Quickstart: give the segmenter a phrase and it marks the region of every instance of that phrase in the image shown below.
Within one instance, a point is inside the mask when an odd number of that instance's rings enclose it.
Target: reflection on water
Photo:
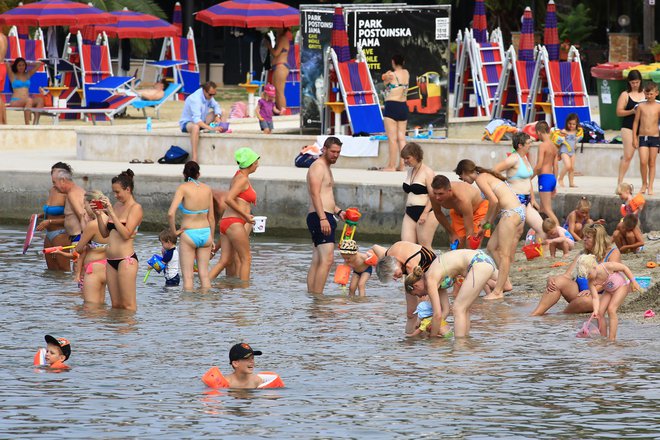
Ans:
[[[336,285],[329,285],[327,297],[306,294],[305,275],[311,251],[307,241],[276,243],[265,237],[254,238],[253,284],[245,289],[230,281],[220,281],[210,293],[188,292],[164,287],[163,277],[152,275],[146,285],[139,283],[137,313],[114,310],[107,306],[84,306],[69,274],[47,272],[35,254],[19,255],[24,232],[6,227],[0,230],[0,279],[2,285],[0,399],[2,406],[0,437],[60,437],[83,438],[171,437],[358,438],[424,437],[431,438],[660,438],[660,345],[657,327],[623,320],[617,343],[574,338],[583,317],[552,315],[541,318],[528,318],[534,300],[512,297],[503,302],[477,302],[472,313],[472,338],[465,340],[408,340],[403,337],[405,299],[393,285],[383,286],[373,279],[368,285],[366,298],[347,298]],[[214,391],[206,389],[199,378],[212,364],[229,373],[228,348],[243,339],[265,354],[257,359],[257,370],[279,371],[287,385],[286,389],[258,391]],[[46,333],[67,337],[72,343],[71,370],[63,373],[35,373],[30,361]],[[139,257],[142,262],[159,249],[156,235],[140,234],[137,240]]]

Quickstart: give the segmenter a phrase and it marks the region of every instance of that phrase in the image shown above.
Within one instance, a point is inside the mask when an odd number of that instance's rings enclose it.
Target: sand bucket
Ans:
[[[649,276],[638,276],[640,277],[635,277],[635,280],[639,285],[642,289],[647,289],[651,286],[651,282],[652,278]]]
[[[527,259],[527,260],[531,260],[535,258],[539,257],[543,255],[542,246],[538,244],[528,244],[530,245],[523,246],[522,249]]]
[[[267,217],[265,216],[255,216],[253,218],[255,222],[253,228],[253,232],[258,233],[264,233],[266,228],[266,223]]]
[[[347,265],[341,264],[337,266],[334,277],[334,282],[343,286],[348,285],[351,273],[351,268]]]
[[[477,236],[471,235],[467,237],[467,244],[470,249],[475,250],[479,248],[481,244],[483,236]]]

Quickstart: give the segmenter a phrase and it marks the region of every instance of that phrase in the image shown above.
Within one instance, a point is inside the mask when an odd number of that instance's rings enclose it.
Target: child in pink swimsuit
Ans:
[[[593,303],[593,312],[592,317],[598,320],[601,335],[608,336],[608,340],[616,340],[618,324],[618,309],[630,290],[628,284],[631,284],[633,290],[640,291],[641,289],[629,268],[621,263],[610,262],[598,263],[595,256],[585,254],[578,258],[576,267],[578,276],[588,278],[589,290]],[[605,318],[606,312],[609,319],[609,335]],[[598,294],[599,289],[603,289],[602,298]]]

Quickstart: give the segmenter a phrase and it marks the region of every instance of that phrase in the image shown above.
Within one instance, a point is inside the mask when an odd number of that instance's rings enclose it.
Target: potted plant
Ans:
[[[658,41],[654,41],[651,45],[650,50],[654,57],[656,62],[660,62],[660,44]]]

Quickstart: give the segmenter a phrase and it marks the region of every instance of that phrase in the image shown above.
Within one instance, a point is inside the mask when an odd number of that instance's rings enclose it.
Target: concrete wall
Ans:
[[[0,125],[0,144],[3,150],[24,150],[32,147],[39,148],[47,147],[52,148],[70,149],[75,147],[77,139],[77,135],[74,127],[64,127],[45,125],[36,126],[14,125]]]
[[[384,237],[393,242],[399,237],[404,209],[404,196],[400,189],[399,183],[390,185],[373,185],[338,183],[336,187],[336,200],[341,207],[357,206],[364,213],[359,225],[359,237]],[[305,220],[308,204],[308,193],[304,179],[278,180],[253,178],[252,183],[259,196],[258,206],[253,209],[253,214],[268,216],[267,233],[278,236],[308,237]],[[51,183],[47,173],[17,172],[0,174],[0,205],[4,207],[0,213],[0,220],[27,223],[29,215],[39,210],[46,198]],[[166,214],[176,187],[181,183],[180,177],[148,176],[137,174],[136,179],[136,199],[143,205],[145,216],[141,230],[160,231],[167,223]],[[607,229],[611,234],[619,219],[618,205],[612,202],[612,196],[589,196],[593,204],[592,216],[604,217],[607,221]],[[88,173],[80,176],[77,183],[87,188],[99,189],[109,195],[112,175],[100,173]],[[574,209],[580,195],[559,194],[553,203],[558,216],[562,217]],[[655,200],[649,200],[642,216],[642,222],[647,231],[660,221],[660,204]],[[215,188],[228,188],[230,178],[204,178],[205,182]],[[445,244],[447,237],[440,227],[436,237],[437,244]]]

